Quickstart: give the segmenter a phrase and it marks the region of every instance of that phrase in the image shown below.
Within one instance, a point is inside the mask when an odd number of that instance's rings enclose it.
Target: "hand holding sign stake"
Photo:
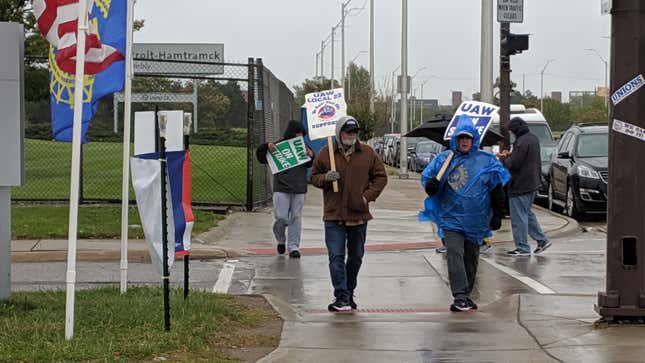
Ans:
[[[330,161],[330,167],[332,171],[336,171],[334,155],[334,150],[332,137],[335,136],[336,123],[339,118],[347,115],[347,107],[344,98],[344,91],[342,87],[334,89],[312,93],[305,95],[307,113],[308,135],[311,140],[319,139],[327,137]],[[339,192],[338,181],[333,181],[333,192]]]

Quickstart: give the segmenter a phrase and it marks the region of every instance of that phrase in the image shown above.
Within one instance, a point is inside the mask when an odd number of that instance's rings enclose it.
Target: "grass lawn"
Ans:
[[[67,238],[68,232],[69,207],[65,205],[12,205],[12,239]],[[92,205],[79,207],[78,238],[120,238],[121,232],[121,206]],[[218,222],[225,217],[209,212],[193,210],[195,219],[193,234],[198,234],[216,226]],[[144,238],[138,213],[137,208],[129,208],[129,238]]]
[[[193,184],[193,200],[203,202],[244,203],[246,196],[246,148],[205,145],[191,145]],[[12,199],[69,199],[71,156],[71,144],[41,140],[25,139],[25,156],[26,184],[22,187],[12,189]],[[123,148],[121,143],[103,142],[91,142],[83,146],[83,197],[87,199],[121,199],[122,161]],[[130,188],[130,196],[134,201],[134,193]]]
[[[237,349],[262,347],[271,351],[279,342],[281,321],[265,302],[249,304],[243,299],[231,296],[192,291],[188,300],[184,301],[180,290],[171,290],[171,332],[164,332],[163,324],[162,292],[160,288],[132,288],[122,296],[115,287],[76,291],[74,338],[70,342],[64,339],[65,301],[65,291],[15,292],[8,303],[0,303],[0,360],[15,362],[60,361],[70,362],[85,361],[151,361],[160,356],[173,361],[187,361],[230,362]],[[273,329],[261,329],[271,325]]]

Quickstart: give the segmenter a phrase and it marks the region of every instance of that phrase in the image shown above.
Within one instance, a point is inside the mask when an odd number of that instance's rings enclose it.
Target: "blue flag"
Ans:
[[[82,133],[82,142],[87,143],[86,133],[92,119],[98,108],[99,100],[105,96],[123,89],[125,78],[125,70],[127,6],[127,0],[114,0],[110,1],[94,1],[89,18],[89,30],[86,35],[86,55],[83,100]],[[72,70],[75,66],[76,40],[76,28],[60,24],[57,29],[53,25],[47,36],[52,44],[49,55],[50,73],[50,102],[52,118],[52,129],[55,141],[72,142],[74,93],[75,78]],[[62,34],[61,38],[52,39],[52,34]],[[44,11],[55,11],[56,9],[49,8]],[[43,21],[48,19],[42,17]]]

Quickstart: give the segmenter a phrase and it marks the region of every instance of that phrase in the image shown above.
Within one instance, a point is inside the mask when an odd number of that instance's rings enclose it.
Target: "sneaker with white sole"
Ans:
[[[466,299],[458,299],[453,302],[450,307],[450,311],[455,312],[464,312],[469,311],[474,309],[473,303]]]
[[[334,312],[351,311],[352,309],[350,303],[349,298],[345,297],[340,297],[335,299],[333,303],[328,305],[328,309],[330,312]]]
[[[484,244],[480,246],[480,253],[487,253],[492,252],[493,248],[493,246],[488,244]]]
[[[436,253],[442,254],[447,252],[447,248],[446,246],[443,246],[439,247],[435,249]]]
[[[511,256],[518,257],[525,256],[529,256],[532,254],[529,252],[525,252],[518,249],[514,249],[516,250],[508,251],[507,250],[506,255]]]
[[[539,246],[535,249],[533,253],[536,254],[540,254],[544,252],[544,251],[550,247],[551,247],[552,243],[553,242],[549,241],[547,243],[541,246]]]

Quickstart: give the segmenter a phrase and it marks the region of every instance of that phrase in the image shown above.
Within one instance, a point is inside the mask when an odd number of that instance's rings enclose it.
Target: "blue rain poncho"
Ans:
[[[477,130],[469,123],[463,123],[458,126],[450,141],[450,149],[439,154],[433,160],[422,172],[421,183],[424,187],[428,180],[436,176],[451,151],[455,154],[440,182],[438,194],[427,198],[424,203],[425,209],[419,213],[419,221],[432,221],[438,226],[440,232],[448,230],[463,233],[468,240],[477,244],[482,244],[484,238],[491,235],[489,224],[492,214],[492,210],[489,192],[499,184],[505,185],[510,178],[510,174],[495,157],[492,153],[479,149],[480,138]],[[456,136],[462,131],[466,131],[474,136],[471,150],[466,154],[461,154],[457,149],[457,143]]]

